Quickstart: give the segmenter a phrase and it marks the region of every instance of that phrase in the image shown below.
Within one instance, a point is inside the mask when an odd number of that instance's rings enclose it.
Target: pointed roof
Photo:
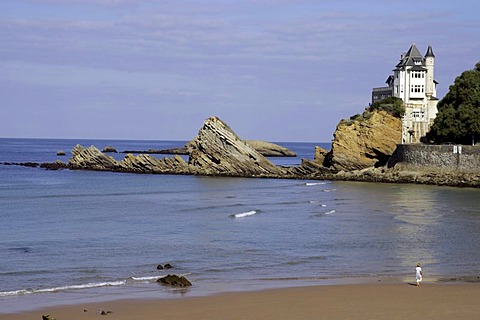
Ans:
[[[433,50],[430,44],[427,49],[427,51],[425,55],[425,57],[432,57],[434,58],[435,56],[433,52]]]
[[[418,65],[419,62],[422,66],[424,63],[425,59],[416,46],[414,42],[410,48],[402,57],[400,61],[397,65],[396,67],[399,68],[399,67],[412,66]]]

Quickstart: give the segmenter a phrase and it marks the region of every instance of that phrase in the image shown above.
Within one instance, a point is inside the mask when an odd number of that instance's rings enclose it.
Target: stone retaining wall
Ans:
[[[449,169],[456,169],[472,171],[478,171],[480,168],[480,146],[454,145],[433,145],[411,144],[399,144],[388,163],[388,167],[392,167],[399,163],[403,163],[416,166],[422,166],[435,167]]]

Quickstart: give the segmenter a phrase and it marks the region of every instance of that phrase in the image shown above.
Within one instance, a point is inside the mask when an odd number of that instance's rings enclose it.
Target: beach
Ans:
[[[273,319],[402,319],[414,318],[429,319],[477,319],[480,312],[480,285],[472,283],[451,283],[445,284],[427,283],[418,288],[410,283],[379,283],[343,285],[309,286],[246,292],[225,293],[202,297],[148,300],[123,300],[66,306],[51,307],[45,309],[14,314],[0,314],[2,320],[27,320],[42,319],[42,315],[49,315],[58,320],[66,319],[73,320],[102,319],[141,319],[145,320],[154,319],[198,320],[207,319],[260,319],[264,320]]]

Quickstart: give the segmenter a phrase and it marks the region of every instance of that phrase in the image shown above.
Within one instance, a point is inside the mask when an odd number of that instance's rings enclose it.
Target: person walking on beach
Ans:
[[[422,270],[421,265],[420,263],[417,263],[416,270],[416,286],[419,287],[421,282],[422,282],[423,278],[423,274]]]

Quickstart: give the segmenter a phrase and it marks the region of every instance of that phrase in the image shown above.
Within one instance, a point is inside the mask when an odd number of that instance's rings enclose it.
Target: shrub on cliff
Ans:
[[[389,97],[382,100],[372,103],[370,107],[366,110],[371,112],[375,110],[383,110],[394,116],[394,117],[401,118],[405,112],[405,108],[403,104],[403,100],[399,98],[395,97]]]
[[[456,78],[454,84],[449,87],[449,91],[443,99],[438,104],[438,112],[431,129],[427,136],[428,139],[437,143],[450,142],[461,144],[472,144],[480,138],[480,62],[478,62],[475,68],[464,72]]]

